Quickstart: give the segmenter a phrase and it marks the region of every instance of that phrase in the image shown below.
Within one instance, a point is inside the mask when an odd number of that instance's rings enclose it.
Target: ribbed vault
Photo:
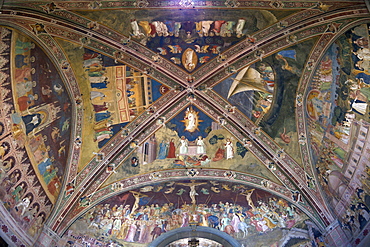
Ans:
[[[0,18],[3,75],[2,120],[4,131],[0,136],[3,149],[2,162],[12,155],[16,157],[14,166],[2,168],[2,181],[9,181],[0,199],[9,205],[1,209],[2,218],[15,224],[9,233],[4,231],[4,238],[20,245],[43,244],[48,241],[58,243],[81,243],[81,236],[105,243],[126,244],[130,242],[145,243],[129,238],[130,226],[137,228],[146,226],[138,216],[141,207],[150,211],[151,200],[164,210],[164,203],[173,203],[172,213],[179,209],[182,213],[223,218],[224,203],[212,202],[211,198],[232,193],[235,206],[225,217],[235,221],[236,217],[250,227],[251,233],[265,233],[271,242],[286,245],[291,238],[298,243],[326,240],[330,244],[339,237],[346,243],[361,241],[368,226],[367,170],[368,166],[369,76],[369,13],[363,1],[330,1],[322,3],[307,1],[175,1],[57,1],[51,2],[9,1],[2,6]],[[287,226],[285,217],[294,211],[285,211],[284,206],[294,209],[300,223]],[[120,226],[129,221],[124,237],[113,233],[113,221]],[[164,224],[165,213],[160,216],[148,213],[152,229],[160,221]],[[234,233],[226,232],[245,245],[249,237],[237,235],[238,229],[234,224]],[[269,225],[264,231],[250,223],[256,220]],[[20,204],[28,193],[33,197],[29,206]],[[24,191],[22,181],[38,189]],[[43,122],[40,111],[50,114],[47,122]],[[127,204],[132,213],[123,217],[123,209]],[[112,212],[122,203],[122,212],[114,216]],[[43,233],[33,229],[36,224],[44,227]],[[95,219],[98,215],[107,221],[103,225]],[[103,236],[103,229],[107,224],[112,226]],[[24,239],[19,232],[23,226],[26,232]],[[22,174],[21,179],[11,180],[17,173]],[[33,213],[26,219],[22,216],[33,209]],[[31,164],[22,170],[21,164]],[[243,203],[236,198],[245,196]],[[90,230],[93,222],[98,226]],[[197,199],[204,200],[202,207]],[[80,228],[89,227],[84,233]]]

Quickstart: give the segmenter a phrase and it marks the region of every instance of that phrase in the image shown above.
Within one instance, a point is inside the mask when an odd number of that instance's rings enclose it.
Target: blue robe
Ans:
[[[107,112],[103,112],[95,113],[95,118],[96,122],[102,121],[102,120],[110,118],[111,114],[108,110]]]
[[[30,115],[22,116],[22,119],[26,127],[26,134],[28,134],[34,130],[35,128],[39,126],[42,120],[41,118],[41,114],[34,114]]]
[[[23,55],[18,54],[18,55],[15,56],[15,67],[17,68],[21,68],[25,65],[27,65],[29,64],[25,62],[25,59],[28,57]]]
[[[296,59],[296,51],[294,50],[284,50],[277,53],[281,55],[284,57],[295,59]]]
[[[89,83],[91,84],[91,88],[95,88],[100,89],[107,88],[107,87],[106,83],[102,82],[98,83]]]
[[[356,76],[356,78],[360,79],[361,78],[362,78],[365,84],[369,85],[370,83],[370,75],[366,73],[360,72],[362,73],[358,73]]]
[[[161,144],[160,142],[159,148],[158,159],[165,159],[167,156],[167,144],[163,142]]]
[[[45,175],[44,174],[46,171],[46,167],[52,165],[52,163],[50,159],[48,158],[47,158],[43,160],[38,166],[39,171],[41,175]]]

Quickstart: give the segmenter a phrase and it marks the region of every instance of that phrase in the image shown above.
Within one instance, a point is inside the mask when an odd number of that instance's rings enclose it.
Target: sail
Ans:
[[[255,69],[248,66],[240,71],[234,80],[229,90],[228,94],[228,98],[240,92],[247,91],[261,91],[266,93],[270,93],[265,89],[264,81],[262,78],[260,73]]]

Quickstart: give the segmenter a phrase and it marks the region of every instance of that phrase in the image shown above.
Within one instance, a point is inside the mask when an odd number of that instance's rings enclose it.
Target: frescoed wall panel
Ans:
[[[71,120],[66,109],[66,115],[62,117],[51,111],[69,105],[68,95],[64,92],[64,99],[53,90],[53,85],[59,85],[63,91],[62,82],[58,76],[55,68],[45,54],[31,39],[5,27],[0,27],[1,39],[0,63],[1,71],[0,89],[1,93],[0,100],[1,104],[0,127],[0,189],[1,209],[9,212],[10,217],[32,238],[36,239],[51,210],[59,191],[62,180],[62,173],[65,168],[65,152],[68,152],[69,138],[70,133],[67,126],[62,130],[64,123]],[[51,84],[50,76],[54,80],[56,84]],[[42,165],[48,161],[48,166]],[[35,57],[39,58],[37,63]]]
[[[322,59],[318,63],[317,68],[306,97],[306,105],[309,127],[310,138],[312,145],[312,154],[315,161],[320,183],[333,209],[339,217],[348,236],[355,234],[364,228],[369,219],[368,215],[370,211],[370,193],[368,185],[369,154],[370,148],[369,143],[369,95],[370,89],[368,52],[369,48],[369,24],[363,24],[349,30],[337,39],[326,52]],[[345,211],[342,205],[346,205],[349,209]]]
[[[76,243],[83,241],[92,244],[101,244],[111,242],[119,246],[132,246],[131,244],[147,244],[164,233],[182,227],[186,227],[196,223],[201,226],[212,227],[230,235],[246,246],[260,246],[260,244],[276,245],[286,243],[290,240],[296,241],[302,244],[308,244],[311,240],[305,221],[309,218],[292,204],[265,191],[234,183],[218,181],[188,180],[154,184],[120,194],[96,205],[70,227],[66,234],[71,242]]]
[[[62,180],[62,176],[66,165],[66,158],[69,150],[71,115],[71,104],[67,93],[58,72],[51,61],[45,54],[40,47],[35,44],[32,40],[15,32],[12,38],[12,68],[12,81],[13,95],[15,103],[15,110],[12,115],[13,131],[19,144],[26,147],[30,158],[38,176],[50,199],[54,202],[59,193]]]

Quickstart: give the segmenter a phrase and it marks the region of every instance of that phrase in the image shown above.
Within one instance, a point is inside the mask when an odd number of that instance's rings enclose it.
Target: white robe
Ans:
[[[202,154],[206,153],[204,140],[202,139],[198,139],[196,143],[197,145],[197,154]]]
[[[180,154],[187,154],[188,152],[188,142],[185,138],[184,140],[180,140]]]
[[[230,141],[229,141],[225,144],[226,150],[226,159],[232,159],[234,157],[233,146],[232,142]]]

